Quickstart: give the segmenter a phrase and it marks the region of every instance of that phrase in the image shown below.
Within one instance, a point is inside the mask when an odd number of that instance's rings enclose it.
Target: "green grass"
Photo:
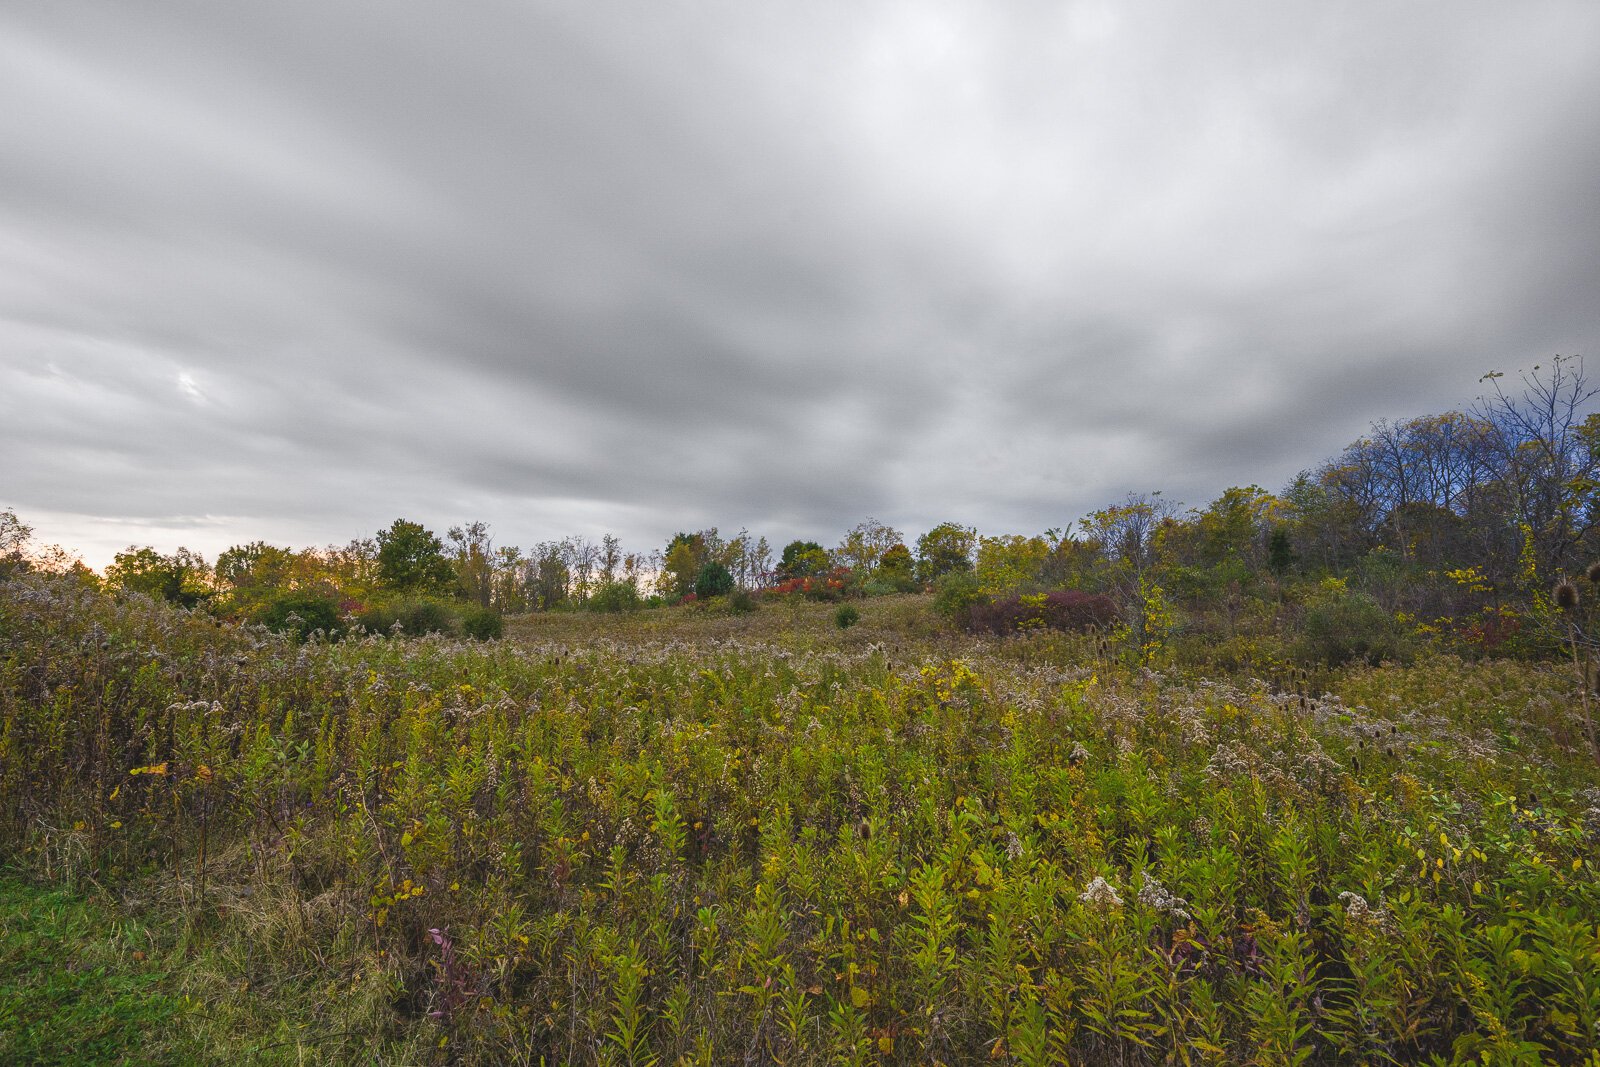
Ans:
[[[0,1063],[20,1065],[159,1064],[193,1062],[193,1049],[172,1037],[184,1028],[185,1004],[154,937],[115,908],[103,906],[65,889],[40,887],[14,877],[0,878]]]

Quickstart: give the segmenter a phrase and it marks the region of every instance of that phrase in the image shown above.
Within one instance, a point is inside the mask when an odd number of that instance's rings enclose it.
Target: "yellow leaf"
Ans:
[[[865,990],[859,987],[851,986],[851,997],[853,1005],[859,1009],[867,1007],[870,1002],[870,994]]]
[[[894,1047],[894,1042],[893,1037],[888,1035],[879,1037],[877,1042],[879,1050],[884,1054],[892,1054]]]

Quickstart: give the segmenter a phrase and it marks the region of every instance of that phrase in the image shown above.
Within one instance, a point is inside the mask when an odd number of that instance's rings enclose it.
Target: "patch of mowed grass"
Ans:
[[[161,960],[153,939],[134,922],[69,890],[36,886],[15,876],[0,877],[0,1062],[8,1064],[175,1064],[195,1061],[195,1049],[177,1037],[184,1031],[185,1002],[174,990],[173,974]]]

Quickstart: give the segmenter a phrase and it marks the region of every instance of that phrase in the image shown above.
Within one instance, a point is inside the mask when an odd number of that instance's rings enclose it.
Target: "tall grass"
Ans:
[[[1537,666],[1427,659],[1414,668],[1350,670],[1313,693],[1246,680],[1188,679],[1122,667],[1091,640],[1048,634],[988,643],[936,634],[915,600],[894,601],[841,632],[821,604],[733,618],[652,615],[560,622],[561,634],[514,626],[515,639],[483,644],[432,638],[304,644],[131,598],[118,602],[64,580],[24,575],[0,591],[0,860],[49,879],[97,882],[185,919],[208,964],[190,977],[222,1056],[235,1029],[272,1035],[232,1054],[525,1063],[1240,1063],[1581,1060],[1600,1044],[1600,896],[1595,879],[1600,800],[1566,674]]]

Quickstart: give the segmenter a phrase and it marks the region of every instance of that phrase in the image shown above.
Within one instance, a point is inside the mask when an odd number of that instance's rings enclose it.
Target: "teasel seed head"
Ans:
[[[1573,582],[1564,579],[1555,586],[1553,593],[1556,606],[1563,611],[1571,611],[1577,607],[1579,600],[1578,588]]]

